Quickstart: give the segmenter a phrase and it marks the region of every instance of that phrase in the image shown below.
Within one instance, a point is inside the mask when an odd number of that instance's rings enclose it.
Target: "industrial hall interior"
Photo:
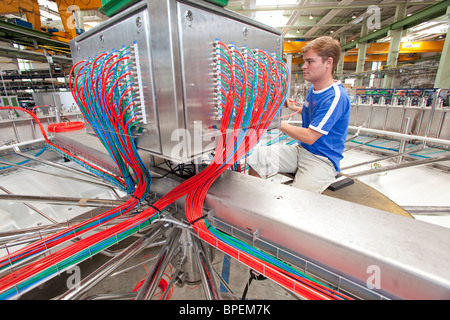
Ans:
[[[148,300],[249,303],[278,300],[300,303],[306,300],[450,300],[450,115],[450,0],[0,0],[0,300]]]

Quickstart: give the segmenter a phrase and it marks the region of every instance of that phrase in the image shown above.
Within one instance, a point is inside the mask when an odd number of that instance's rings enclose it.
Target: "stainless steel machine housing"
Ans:
[[[233,43],[238,47],[258,48],[282,56],[282,36],[278,31],[204,1],[168,1],[144,1],[139,3],[74,39],[70,42],[74,63],[120,47],[136,44],[138,50],[136,63],[139,71],[145,115],[141,130],[137,130],[136,141],[138,148],[149,152],[154,155],[180,162],[185,162],[214,150],[214,129],[221,125],[216,113],[213,56],[213,42],[217,39],[227,44]],[[278,116],[274,122],[280,121]]]

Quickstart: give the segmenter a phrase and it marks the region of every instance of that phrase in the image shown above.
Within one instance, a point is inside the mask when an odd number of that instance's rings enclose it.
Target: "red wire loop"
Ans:
[[[85,128],[85,126],[84,122],[78,121],[74,122],[68,122],[54,123],[49,125],[47,129],[48,132],[56,133],[63,132],[67,132],[81,130]]]

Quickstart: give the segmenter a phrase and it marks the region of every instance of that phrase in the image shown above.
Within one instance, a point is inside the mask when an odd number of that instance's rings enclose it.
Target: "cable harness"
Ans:
[[[289,84],[289,71],[280,56],[262,50],[236,47],[233,43],[226,44],[217,39],[213,43],[213,58],[215,69],[216,97],[216,110],[221,122],[214,158],[208,166],[173,189],[146,209],[107,228],[88,235],[75,242],[70,241],[95,228],[130,211],[137,206],[148,193],[151,182],[151,176],[138,154],[132,137],[133,127],[143,120],[139,95],[135,79],[133,46],[102,54],[94,58],[79,62],[73,66],[71,74],[75,80],[70,82],[72,93],[85,118],[118,166],[123,176],[118,177],[97,168],[73,155],[69,155],[99,174],[113,180],[131,195],[130,199],[123,205],[108,211],[101,215],[36,242],[0,259],[0,270],[16,266],[9,274],[0,279],[0,298],[5,299],[13,298],[144,228],[156,220],[163,211],[179,198],[186,196],[185,205],[186,218],[199,238],[263,275],[269,278],[306,299],[349,299],[349,297],[306,275],[292,266],[256,248],[213,227],[203,214],[203,205],[209,188],[225,170],[232,170],[234,164],[244,158],[263,136],[279,112],[286,98]],[[42,257],[36,257],[39,253],[63,243],[66,245]],[[65,154],[68,152],[56,146],[46,138],[47,144]],[[41,132],[46,136],[41,125]]]

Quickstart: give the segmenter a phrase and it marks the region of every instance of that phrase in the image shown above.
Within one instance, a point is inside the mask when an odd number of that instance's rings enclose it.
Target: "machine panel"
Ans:
[[[264,50],[272,54],[282,55],[282,36],[278,31],[209,3],[193,1],[153,1],[139,3],[97,27],[88,31],[71,42],[71,49],[75,63],[88,57],[95,57],[105,52],[110,52],[123,46],[133,46],[135,58],[134,66],[138,80],[144,119],[135,133],[137,147],[152,154],[178,162],[186,162],[214,150],[215,130],[220,124],[215,99],[214,67],[213,62],[214,48],[213,43],[218,39],[223,42],[241,48],[245,46],[251,49]],[[277,126],[281,118],[277,117],[275,121]]]

